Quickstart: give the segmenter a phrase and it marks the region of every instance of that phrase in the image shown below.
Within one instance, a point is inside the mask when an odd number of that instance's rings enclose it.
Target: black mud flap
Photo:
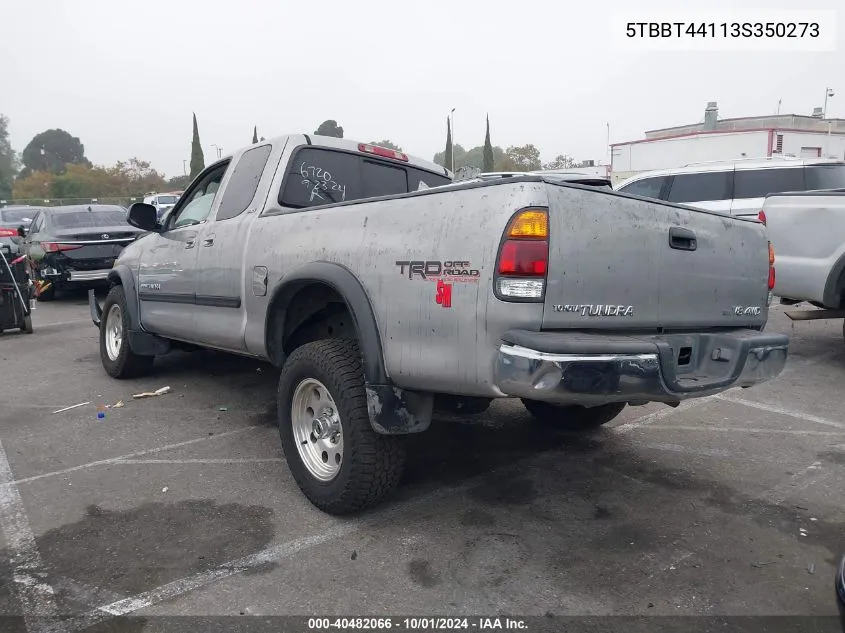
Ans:
[[[389,385],[374,385],[366,384],[366,390],[368,411],[372,427],[378,434],[395,435],[418,433],[426,430],[430,425],[432,417],[434,400],[433,395],[405,390]]]
[[[94,289],[89,289],[88,294],[89,309],[93,323],[99,328],[102,317],[102,308],[97,301]]]

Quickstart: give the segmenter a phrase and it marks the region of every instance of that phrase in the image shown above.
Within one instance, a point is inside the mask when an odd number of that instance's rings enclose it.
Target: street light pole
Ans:
[[[451,131],[452,138],[451,155],[450,160],[452,168],[453,173],[457,172],[454,160],[455,133],[454,120],[454,113],[456,108],[452,108],[450,113]]]
[[[825,96],[823,110],[823,118],[826,118],[826,111],[828,98],[834,96],[834,91],[832,88],[826,87],[825,92]]]

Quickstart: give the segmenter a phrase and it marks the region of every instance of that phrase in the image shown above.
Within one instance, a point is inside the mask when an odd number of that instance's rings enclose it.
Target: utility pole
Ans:
[[[456,108],[452,108],[450,113],[451,131],[452,138],[451,157],[450,156],[453,173],[456,173],[456,168],[454,160],[455,135],[454,118],[454,113]]]
[[[183,175],[187,176],[188,175],[187,168],[187,160],[185,159],[183,159]]]

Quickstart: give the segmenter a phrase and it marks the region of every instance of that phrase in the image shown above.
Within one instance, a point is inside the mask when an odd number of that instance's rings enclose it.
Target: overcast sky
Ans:
[[[498,0],[409,1],[393,0],[166,0],[3,0],[0,45],[0,111],[9,117],[12,146],[20,152],[35,134],[57,126],[80,138],[91,161],[105,165],[137,155],[170,176],[181,174],[190,153],[192,111],[196,112],[207,163],[219,144],[226,153],[251,142],[253,124],[264,137],[313,131],[323,119],[337,119],[348,138],[364,141],[387,139],[428,160],[445,146],[445,116],[455,107],[455,141],[467,148],[483,143],[485,114],[489,112],[493,144],[503,146],[534,143],[545,161],[560,153],[606,161],[607,122],[614,142],[641,138],[644,130],[700,121],[707,101],[718,101],[720,118],[774,113],[781,98],[781,113],[807,114],[822,103],[826,85],[839,90],[828,106],[828,116],[845,117],[845,28],[841,10],[836,53],[636,52],[618,50],[608,33],[614,11],[660,7],[797,7],[801,4],[779,0],[632,2],[626,0],[518,2]],[[811,8],[836,9],[841,0],[814,0]]]

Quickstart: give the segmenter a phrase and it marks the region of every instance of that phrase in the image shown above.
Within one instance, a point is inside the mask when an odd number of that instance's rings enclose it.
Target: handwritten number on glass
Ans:
[[[317,199],[325,201],[327,197],[330,202],[340,202],[345,201],[346,189],[346,185],[342,185],[334,181],[330,172],[319,167],[302,162],[300,166],[300,174],[303,179],[301,183],[310,189],[310,196],[309,203]],[[331,192],[340,192],[340,200]]]

